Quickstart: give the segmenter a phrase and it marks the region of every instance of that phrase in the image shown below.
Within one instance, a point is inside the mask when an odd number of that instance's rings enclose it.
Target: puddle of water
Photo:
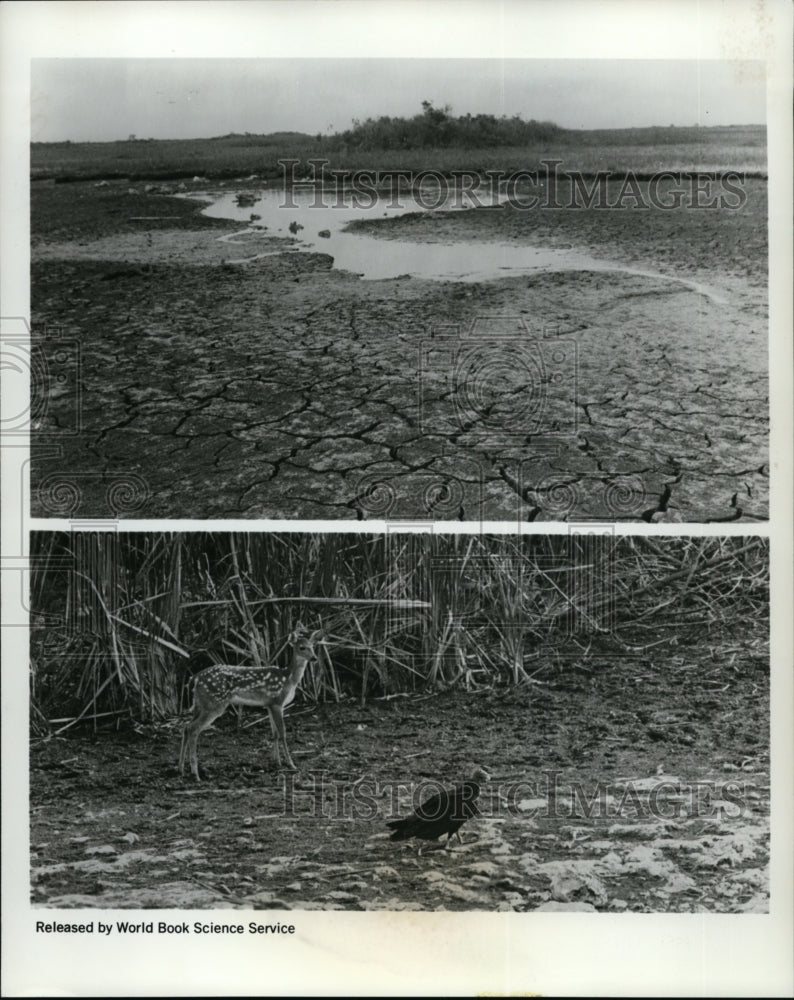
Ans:
[[[284,193],[276,189],[259,192],[253,204],[239,206],[235,193],[225,193],[204,210],[203,214],[215,218],[235,219],[249,224],[245,230],[222,237],[225,242],[243,244],[242,234],[265,227],[268,234],[296,240],[295,252],[324,252],[334,257],[334,268],[353,272],[368,280],[382,280],[405,276],[434,280],[477,282],[543,271],[590,271],[622,273],[678,283],[721,304],[727,303],[721,292],[694,281],[595,258],[586,253],[570,250],[548,249],[487,242],[441,243],[413,242],[403,239],[384,239],[345,230],[349,222],[360,219],[375,219],[427,211],[427,207],[408,195],[400,194],[400,207],[394,206],[393,199],[382,198],[374,207],[367,209],[349,203],[317,207],[313,192],[294,191],[291,196],[296,207],[283,207]],[[244,263],[279,253],[272,251],[242,257],[229,263]],[[440,207],[444,211],[473,210],[452,202]]]

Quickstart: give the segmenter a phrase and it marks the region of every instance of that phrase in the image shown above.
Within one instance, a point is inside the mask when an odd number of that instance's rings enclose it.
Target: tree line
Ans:
[[[491,114],[483,114],[454,116],[449,104],[437,109],[430,101],[422,101],[422,113],[410,118],[383,116],[362,121],[354,119],[351,128],[329,136],[317,135],[316,140],[328,150],[350,149],[375,150],[463,147],[474,148],[485,148],[497,146],[521,146],[547,142],[559,138],[565,130],[550,121],[524,120],[520,115],[498,117]]]

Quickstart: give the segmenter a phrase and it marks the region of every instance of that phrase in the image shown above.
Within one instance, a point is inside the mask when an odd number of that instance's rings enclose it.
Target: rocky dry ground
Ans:
[[[366,704],[295,705],[286,720],[297,776],[280,774],[270,760],[270,728],[251,711],[240,730],[231,712],[202,736],[199,754],[205,777],[200,785],[177,774],[179,728],[173,725],[36,738],[31,745],[31,847],[32,903],[40,907],[146,909],[559,910],[659,912],[766,912],[768,908],[769,818],[769,653],[745,636],[711,645],[708,638],[658,659],[597,658],[589,675],[572,669],[545,672],[528,688],[376,699]],[[475,762],[486,767],[493,779],[480,793],[481,816],[462,827],[464,844],[447,851],[389,841],[386,823],[444,784],[461,779]]]
[[[500,241],[589,251],[602,258],[660,275],[562,271],[471,283],[400,278],[375,282],[333,270],[327,254],[290,252],[290,243],[259,232],[228,242],[240,223],[205,219],[196,202],[111,184],[32,184],[32,318],[39,355],[32,507],[36,516],[498,520],[609,519],[701,522],[766,520],[768,512],[768,330],[766,288],[766,186],[763,180],[746,181],[747,203],[740,211],[530,211],[481,209],[444,215],[436,213],[362,224],[385,238],[444,241]],[[230,262],[266,250],[276,253],[244,264]],[[707,284],[711,296],[671,277]],[[463,350],[449,338],[474,331]]]

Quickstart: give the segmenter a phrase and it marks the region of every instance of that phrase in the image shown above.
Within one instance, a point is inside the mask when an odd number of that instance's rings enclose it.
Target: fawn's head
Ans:
[[[311,662],[317,660],[317,655],[315,647],[316,643],[321,639],[322,633],[320,630],[314,632],[307,636],[297,629],[290,635],[289,642],[292,649],[294,658]]]

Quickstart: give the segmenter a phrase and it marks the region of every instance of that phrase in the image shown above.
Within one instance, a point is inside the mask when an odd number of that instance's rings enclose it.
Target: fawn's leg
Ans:
[[[207,728],[225,711],[226,705],[207,707],[188,723],[185,730],[185,740],[192,773],[196,781],[200,781],[197,754],[197,745],[198,737]]]
[[[180,776],[184,776],[184,768],[186,752],[186,726],[183,726],[181,736],[179,760],[179,772]]]
[[[190,719],[182,726],[179,760],[179,772],[180,776],[184,775],[185,762],[187,755],[189,743],[189,730],[196,718],[196,709],[194,705]]]
[[[279,734],[276,723],[274,718],[272,706],[268,706],[268,716],[270,724],[272,740],[272,756],[276,766],[280,768],[280,762]]]
[[[297,769],[292,760],[287,744],[285,727],[283,717],[283,710],[281,706],[273,704],[270,708],[270,714],[277,731],[277,737],[274,741],[274,756],[277,763],[280,767],[279,742],[283,743],[288,769],[294,771]]]

